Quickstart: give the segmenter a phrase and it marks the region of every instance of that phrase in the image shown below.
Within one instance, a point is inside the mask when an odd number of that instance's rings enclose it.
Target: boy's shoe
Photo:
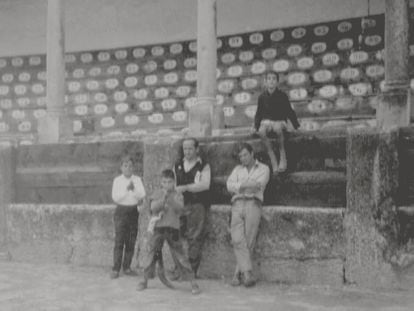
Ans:
[[[241,284],[241,275],[240,273],[236,273],[233,277],[230,283],[230,285],[236,287],[236,286],[240,286]]]
[[[143,280],[139,282],[136,289],[138,291],[142,291],[146,289],[148,285],[147,282],[147,280]]]
[[[119,272],[117,271],[113,271],[115,270],[111,271],[110,276],[111,279],[115,279],[119,277]]]
[[[243,273],[244,279],[243,283],[245,287],[251,287],[255,285],[256,284],[256,280],[253,277],[251,272],[249,271]]]
[[[197,283],[193,281],[192,283],[191,281],[191,292],[193,295],[197,295],[201,293],[201,291]]]
[[[132,276],[137,276],[138,274],[136,271],[129,268],[128,269],[124,269],[123,272],[125,275]]]

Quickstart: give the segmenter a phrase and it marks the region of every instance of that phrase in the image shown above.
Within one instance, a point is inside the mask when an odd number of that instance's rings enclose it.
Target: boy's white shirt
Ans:
[[[128,178],[123,175],[120,175],[115,178],[113,182],[112,193],[112,198],[115,203],[119,205],[124,205],[128,206],[137,205],[146,195],[144,187],[140,177],[135,175],[132,175]],[[134,190],[127,190],[131,180],[134,186]]]

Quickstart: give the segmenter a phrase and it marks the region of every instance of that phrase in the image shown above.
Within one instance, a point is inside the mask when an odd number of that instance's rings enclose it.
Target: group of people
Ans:
[[[210,165],[199,156],[199,142],[194,138],[185,138],[182,143],[183,157],[171,168],[161,172],[160,188],[155,190],[148,199],[151,216],[148,226],[148,236],[145,243],[142,265],[144,272],[143,278],[138,284],[137,290],[147,289],[149,279],[153,278],[156,268],[160,279],[167,287],[174,287],[165,276],[162,254],[164,241],[169,245],[175,268],[170,278],[174,280],[182,278],[190,281],[193,295],[201,292],[196,280],[201,260],[202,249],[206,236],[206,220],[209,209],[211,174]],[[241,143],[238,149],[239,164],[233,170],[226,181],[227,190],[232,194],[231,227],[231,238],[237,263],[231,285],[236,286],[242,285],[252,287],[256,281],[252,272],[252,254],[260,222],[264,191],[270,178],[270,168],[256,159],[251,144]],[[146,194],[141,178],[133,174],[133,160],[129,157],[122,158],[121,169],[122,174],[114,179],[112,190],[112,199],[117,205],[114,215],[115,232],[114,263],[110,278],[118,278],[121,268],[126,275],[137,275],[130,267],[134,251],[138,228],[138,204],[145,198]],[[277,88],[279,77],[276,73],[270,72],[265,75],[266,90],[260,95],[254,125],[252,130],[262,138],[267,148],[273,171],[275,175],[286,170],[287,163],[283,136],[288,118],[295,129],[299,127],[299,123],[286,95]],[[267,137],[268,132],[275,132],[279,139],[279,162]],[[183,245],[185,240],[188,245],[188,249]]]

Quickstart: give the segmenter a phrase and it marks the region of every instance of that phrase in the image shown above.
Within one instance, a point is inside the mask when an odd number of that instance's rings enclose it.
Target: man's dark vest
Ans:
[[[184,167],[184,163],[183,165],[184,160],[183,159],[175,164],[175,170],[176,176],[177,186],[191,184],[193,184],[198,171],[200,174],[207,163],[203,160],[199,161],[192,167],[190,171],[185,172]],[[209,190],[195,193],[186,191],[183,193],[184,199],[184,204],[188,204],[201,203],[206,206],[209,205]]]

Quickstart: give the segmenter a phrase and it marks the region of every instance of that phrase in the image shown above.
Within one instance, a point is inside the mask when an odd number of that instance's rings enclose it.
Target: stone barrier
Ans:
[[[256,271],[260,279],[268,281],[308,284],[324,284],[339,285],[343,283],[344,250],[343,209],[298,207],[264,206],[255,255]],[[44,263],[60,263],[93,266],[107,266],[109,271],[112,264],[113,233],[113,205],[40,205],[14,204],[9,206],[8,214],[9,242],[9,250],[13,260],[20,261]],[[232,249],[229,228],[229,220],[231,208],[229,205],[212,205],[210,212],[208,226],[208,235],[203,253],[203,258],[200,270],[201,276],[209,278],[230,277],[233,272],[235,261]],[[137,255],[133,264],[138,264],[145,234],[148,216],[148,209],[141,209],[139,224],[139,240],[137,247]],[[166,265],[169,266],[171,261],[166,248]]]

